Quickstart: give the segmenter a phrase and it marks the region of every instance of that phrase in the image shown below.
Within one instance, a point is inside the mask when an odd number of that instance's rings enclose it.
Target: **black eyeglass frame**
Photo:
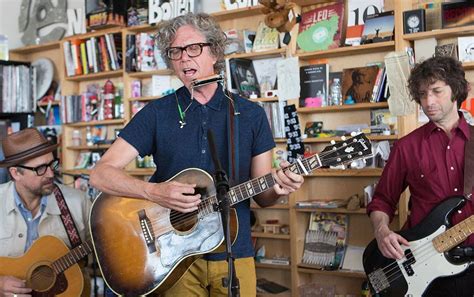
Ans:
[[[191,43],[193,44],[189,44],[183,47],[170,47],[166,49],[166,53],[168,58],[171,60],[178,60],[182,58],[183,51],[186,51],[187,55],[192,58],[200,56],[202,53],[204,45],[205,46],[210,46],[213,44],[209,43]],[[186,50],[191,46],[196,46],[194,45],[198,45],[200,49],[200,50],[199,54],[194,55],[190,55],[188,51]],[[171,49],[178,49],[180,50],[180,54],[178,58],[172,58],[170,52]]]
[[[30,170],[35,172],[37,176],[42,176],[45,174],[46,174],[48,168],[52,169],[53,171],[59,168],[59,160],[57,159],[53,159],[52,161],[46,164],[42,164],[35,167],[31,167],[23,165],[18,165],[14,166],[17,167]],[[41,173],[39,172],[44,171]]]

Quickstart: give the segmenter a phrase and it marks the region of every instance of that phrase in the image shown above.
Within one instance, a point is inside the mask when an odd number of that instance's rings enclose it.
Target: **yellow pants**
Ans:
[[[227,261],[207,261],[199,258],[187,271],[183,276],[173,287],[162,294],[163,297],[190,296],[209,296],[213,297],[224,296],[228,296],[228,288],[222,286],[222,278],[228,276],[228,265]],[[240,284],[240,296],[245,297],[252,297],[256,296],[256,276],[254,259],[250,257],[235,260],[235,268]]]

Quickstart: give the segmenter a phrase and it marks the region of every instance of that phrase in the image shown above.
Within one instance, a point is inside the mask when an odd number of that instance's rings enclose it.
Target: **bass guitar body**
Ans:
[[[206,204],[197,211],[187,214],[168,209],[147,200],[115,196],[102,193],[93,203],[90,219],[90,227],[94,250],[98,260],[99,267],[108,286],[117,294],[125,296],[136,296],[148,294],[152,292],[159,293],[168,289],[176,283],[193,262],[203,254],[217,250],[224,240],[224,234],[220,212],[215,210],[211,204]],[[211,176],[202,170],[192,168],[180,172],[170,180],[186,183],[196,184],[196,193],[201,194],[201,199],[205,200],[210,196],[215,194],[214,184]],[[237,231],[237,220],[235,212],[231,211],[231,237],[235,238]]]
[[[438,248],[454,237],[446,231],[450,225],[449,220],[451,213],[464,205],[465,201],[462,196],[455,196],[448,199],[433,209],[429,215],[419,224],[413,228],[398,233],[409,241],[409,247],[402,246],[405,256],[399,260],[390,259],[382,256],[375,239],[366,247],[363,256],[363,266],[368,277],[372,292],[384,297],[415,296],[422,296],[432,281],[439,277],[456,275],[464,271],[470,265],[466,263],[458,263],[459,261],[449,255],[448,250],[440,252]],[[466,223],[474,224],[474,220],[472,216]]]

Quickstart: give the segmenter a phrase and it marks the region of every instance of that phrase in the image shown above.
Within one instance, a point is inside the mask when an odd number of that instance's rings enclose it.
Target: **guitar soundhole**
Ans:
[[[170,214],[170,217],[171,223],[175,229],[181,232],[185,232],[191,230],[193,226],[197,223],[198,215],[197,217],[198,211],[196,211],[189,213],[183,213],[173,210],[172,210]]]
[[[38,292],[43,292],[50,289],[54,284],[56,280],[56,275],[52,267],[45,265],[40,265],[35,268],[32,272],[28,280],[27,286]]]
[[[177,230],[181,232],[185,232],[191,230],[197,222],[198,218],[199,209],[195,211],[190,213],[182,213],[171,209],[170,218],[171,223],[175,230]],[[206,187],[201,187],[197,186],[199,187],[195,187],[195,194],[201,194],[201,200],[206,199],[208,195]],[[200,208],[203,207],[201,202]]]

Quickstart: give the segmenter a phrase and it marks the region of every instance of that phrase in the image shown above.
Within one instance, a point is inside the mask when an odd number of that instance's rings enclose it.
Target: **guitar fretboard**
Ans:
[[[432,242],[436,250],[441,253],[449,250],[458,245],[462,242],[469,236],[474,233],[474,215],[471,215],[470,217],[457,224],[453,227],[441,234],[435,237]]]
[[[231,206],[264,192],[273,187],[276,182],[270,172],[269,174],[256,178],[244,183],[231,188],[228,193],[228,197],[230,201]],[[285,169],[301,175],[305,175],[310,174],[313,170],[322,166],[318,154],[302,160],[298,160],[298,162],[291,165]],[[203,205],[199,215],[204,216],[216,211],[213,206],[218,203],[216,196],[211,196]]]
[[[83,243],[70,251],[70,252],[53,262],[52,266],[56,274],[58,274],[64,271],[70,267],[75,264],[86,256],[93,251],[92,247],[92,243],[90,240]]]

